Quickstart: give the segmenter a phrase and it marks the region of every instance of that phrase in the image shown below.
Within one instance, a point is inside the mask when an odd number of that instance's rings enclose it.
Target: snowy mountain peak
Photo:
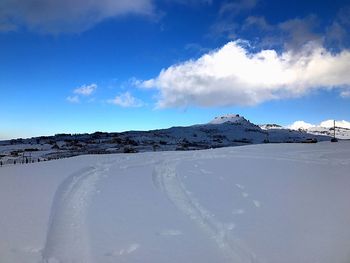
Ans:
[[[264,130],[275,129],[282,129],[284,128],[280,125],[276,124],[262,124],[258,126],[260,127],[260,128]]]
[[[234,123],[243,123],[248,122],[244,117],[239,115],[240,114],[229,114],[225,115],[216,117],[211,121],[210,120],[209,124],[222,124],[227,122]]]
[[[289,128],[295,130],[301,129],[306,130],[317,126],[314,125],[303,121],[296,121],[291,125],[290,124]]]

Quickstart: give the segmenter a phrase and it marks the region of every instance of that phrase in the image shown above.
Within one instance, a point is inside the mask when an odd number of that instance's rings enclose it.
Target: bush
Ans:
[[[116,144],[121,144],[122,142],[122,140],[120,138],[116,137],[112,139],[111,142],[111,143]]]
[[[127,147],[129,146],[125,147],[124,148],[123,152],[126,153],[137,153],[137,150],[131,147]]]
[[[152,145],[153,151],[156,151],[161,148],[160,147],[158,144],[154,144]]]
[[[37,148],[27,148],[23,151],[30,152],[35,151],[39,151],[39,149]]]
[[[138,142],[134,140],[129,138],[130,137],[126,137],[125,140],[125,142],[123,143],[130,145],[137,146],[140,144]]]
[[[59,148],[59,146],[55,143],[51,148],[51,149],[55,149],[58,150]]]
[[[159,143],[159,144],[163,145],[167,145],[167,142],[165,141],[160,140]]]

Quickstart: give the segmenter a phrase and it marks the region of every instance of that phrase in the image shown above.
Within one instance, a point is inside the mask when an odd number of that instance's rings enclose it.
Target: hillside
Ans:
[[[43,137],[39,137],[28,139],[19,139],[0,142],[0,156],[4,164],[38,161],[88,154],[123,153],[154,151],[183,150],[194,150],[264,143],[294,143],[330,140],[328,136],[310,134],[304,131],[296,131],[289,129],[282,129],[278,128],[265,130],[247,120],[243,116],[235,115],[225,115],[216,118],[206,124],[195,125],[186,127],[174,127],[167,129],[144,131],[131,131],[119,133],[114,133],[98,132],[91,134],[58,134],[54,136]]]

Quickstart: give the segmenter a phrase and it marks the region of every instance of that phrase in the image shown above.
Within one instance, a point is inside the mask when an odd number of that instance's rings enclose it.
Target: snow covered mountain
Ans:
[[[252,124],[242,116],[241,116],[238,114],[229,114],[225,115],[216,117],[211,121],[210,120],[209,124],[216,124],[231,123],[235,123],[248,124],[246,125]]]
[[[330,138],[321,134],[314,135],[301,130],[284,129],[276,125],[264,126],[269,129],[263,129],[237,114],[231,114],[218,117],[206,124],[195,125],[186,127],[174,127],[166,129],[146,131],[131,131],[119,133],[114,133],[96,132],[92,134],[58,134],[54,136],[45,136],[28,139],[19,139],[0,142],[0,159],[3,163],[28,162],[68,157],[86,154],[123,153],[154,151],[181,150],[193,150],[264,143],[289,143],[312,142],[330,140]]]

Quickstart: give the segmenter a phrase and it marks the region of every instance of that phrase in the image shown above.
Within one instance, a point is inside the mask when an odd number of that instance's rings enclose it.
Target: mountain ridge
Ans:
[[[28,139],[17,139],[4,141],[0,141],[0,158],[6,163],[11,162],[25,162],[27,157],[33,160],[45,160],[89,154],[126,153],[154,151],[195,150],[265,143],[305,143],[330,140],[330,136],[322,134],[311,134],[301,130],[284,129],[270,124],[269,129],[264,129],[241,116],[237,114],[230,114],[217,117],[205,124],[199,124],[190,126],[176,127],[146,131],[139,131],[113,132],[109,133],[105,132],[97,132],[90,134],[57,134],[53,136],[45,136],[35,137]]]

